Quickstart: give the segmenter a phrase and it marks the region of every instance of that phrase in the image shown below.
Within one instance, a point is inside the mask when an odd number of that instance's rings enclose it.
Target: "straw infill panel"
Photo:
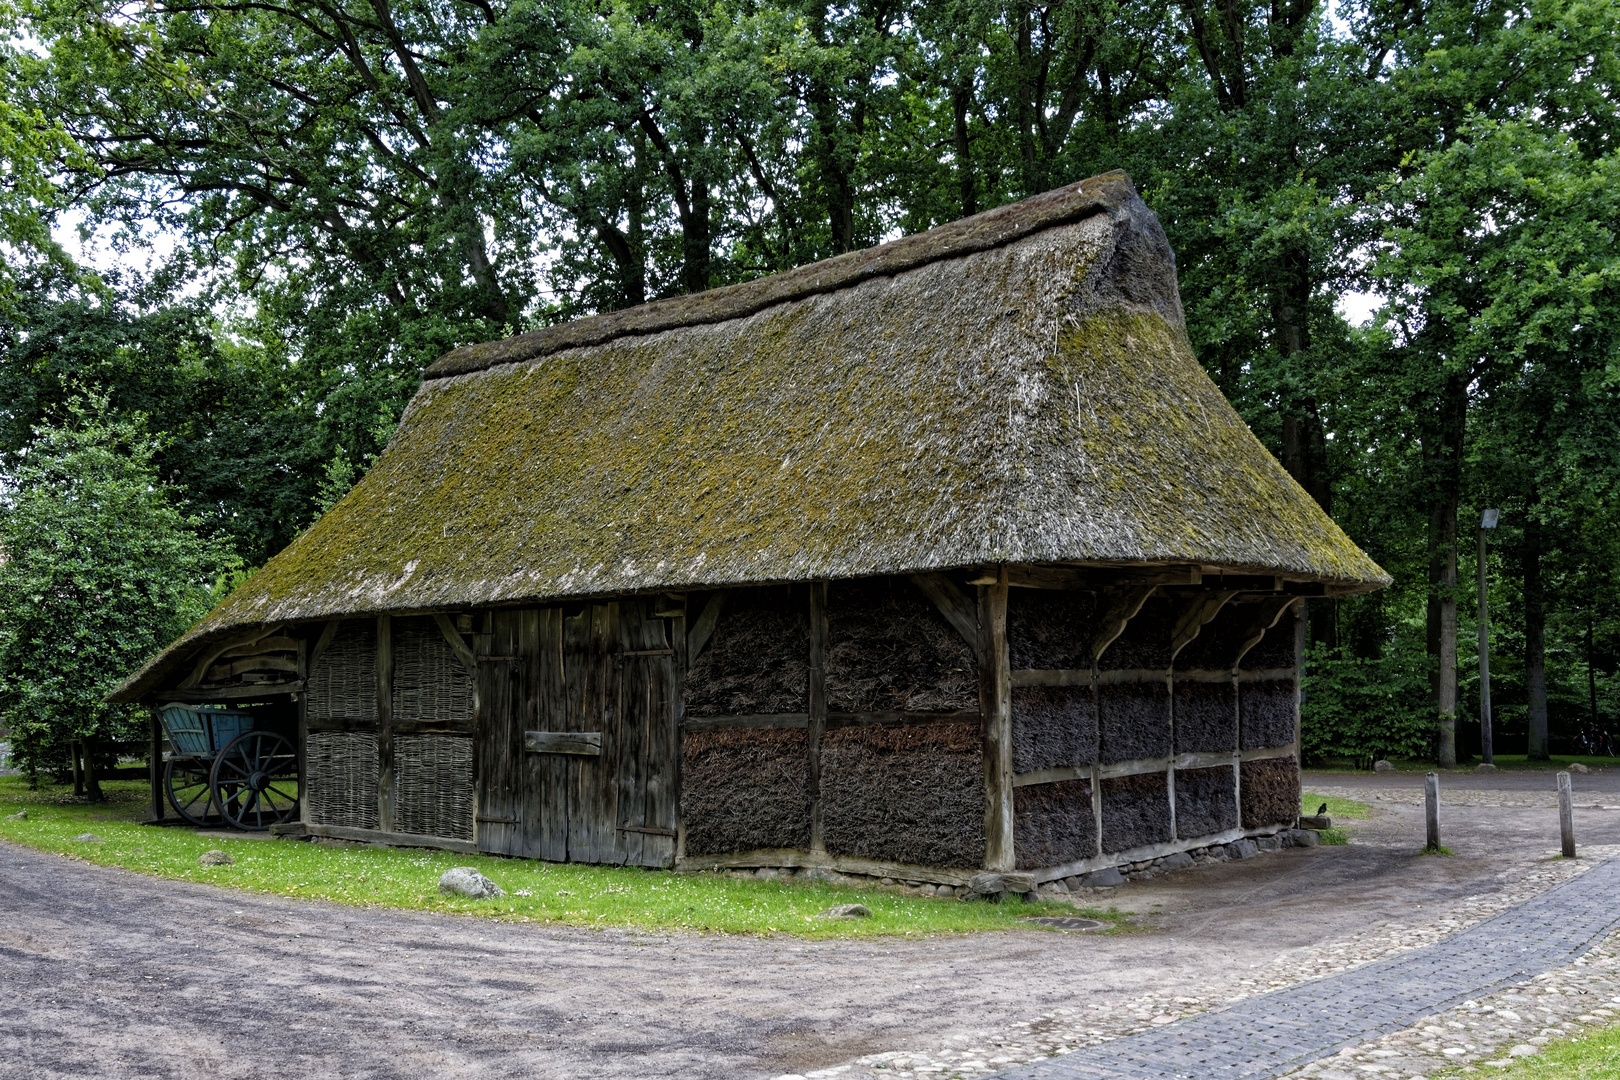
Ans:
[[[306,749],[307,795],[310,821],[314,824],[374,829],[378,827],[378,800],[379,752],[378,735],[370,732],[311,732],[308,737]]]
[[[470,737],[451,735],[396,735],[392,738],[395,780],[393,806],[395,831],[409,834],[471,840],[473,836],[473,782],[472,775],[473,743]]]
[[[309,676],[307,690],[307,715],[314,719],[372,720],[377,719],[376,624],[369,620],[353,620],[343,623],[317,661]]]
[[[474,711],[472,678],[453,652],[435,621],[424,617],[394,619],[393,639],[392,711],[395,721],[471,721]]]

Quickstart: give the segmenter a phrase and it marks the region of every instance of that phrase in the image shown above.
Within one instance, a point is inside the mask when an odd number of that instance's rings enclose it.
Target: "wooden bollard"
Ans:
[[[1439,822],[1439,778],[1437,772],[1428,772],[1425,777],[1425,793],[1427,836],[1426,850],[1437,851],[1441,848]]]
[[[1572,859],[1576,857],[1576,848],[1573,817],[1572,778],[1570,772],[1562,771],[1557,774],[1557,784],[1563,857]]]

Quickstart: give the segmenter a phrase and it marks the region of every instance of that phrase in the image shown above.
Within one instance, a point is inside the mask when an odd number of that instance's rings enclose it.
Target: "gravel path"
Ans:
[[[0,1077],[249,1077],[271,1072],[300,1077],[767,1077],[788,1073],[894,1077],[903,1070],[860,1063],[875,1056],[913,1054],[923,1075],[966,1075],[1049,1054],[1075,1039],[1101,1040],[1424,944],[1560,882],[1570,865],[1545,859],[1557,836],[1555,814],[1538,807],[1459,807],[1445,817],[1453,859],[1415,857],[1423,826],[1415,806],[1381,805],[1349,847],[1298,849],[1128,885],[1104,901],[1140,914],[1141,931],[1107,936],[1036,931],[906,940],[821,942],[567,929],[312,903],[160,880],[0,844]],[[1582,843],[1620,843],[1620,812],[1591,811],[1580,818]]]

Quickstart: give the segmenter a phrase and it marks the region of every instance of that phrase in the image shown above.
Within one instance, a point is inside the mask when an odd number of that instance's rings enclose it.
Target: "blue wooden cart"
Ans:
[[[261,831],[296,818],[299,810],[299,774],[297,749],[286,733],[259,723],[251,712],[219,706],[170,703],[159,710],[171,751],[165,763],[164,776],[169,803],[182,818],[198,825],[225,823],[240,829]]]

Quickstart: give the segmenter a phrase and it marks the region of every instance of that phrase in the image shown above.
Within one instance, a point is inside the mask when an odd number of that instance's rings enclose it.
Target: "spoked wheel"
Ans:
[[[291,741],[277,733],[269,731],[249,731],[231,741],[216,757],[211,779],[216,799],[227,822],[244,830],[261,831],[294,818],[298,811],[298,785],[297,754]]]
[[[208,825],[212,799],[211,762],[198,758],[171,758],[165,765],[165,782],[169,803],[182,819],[199,826]]]

